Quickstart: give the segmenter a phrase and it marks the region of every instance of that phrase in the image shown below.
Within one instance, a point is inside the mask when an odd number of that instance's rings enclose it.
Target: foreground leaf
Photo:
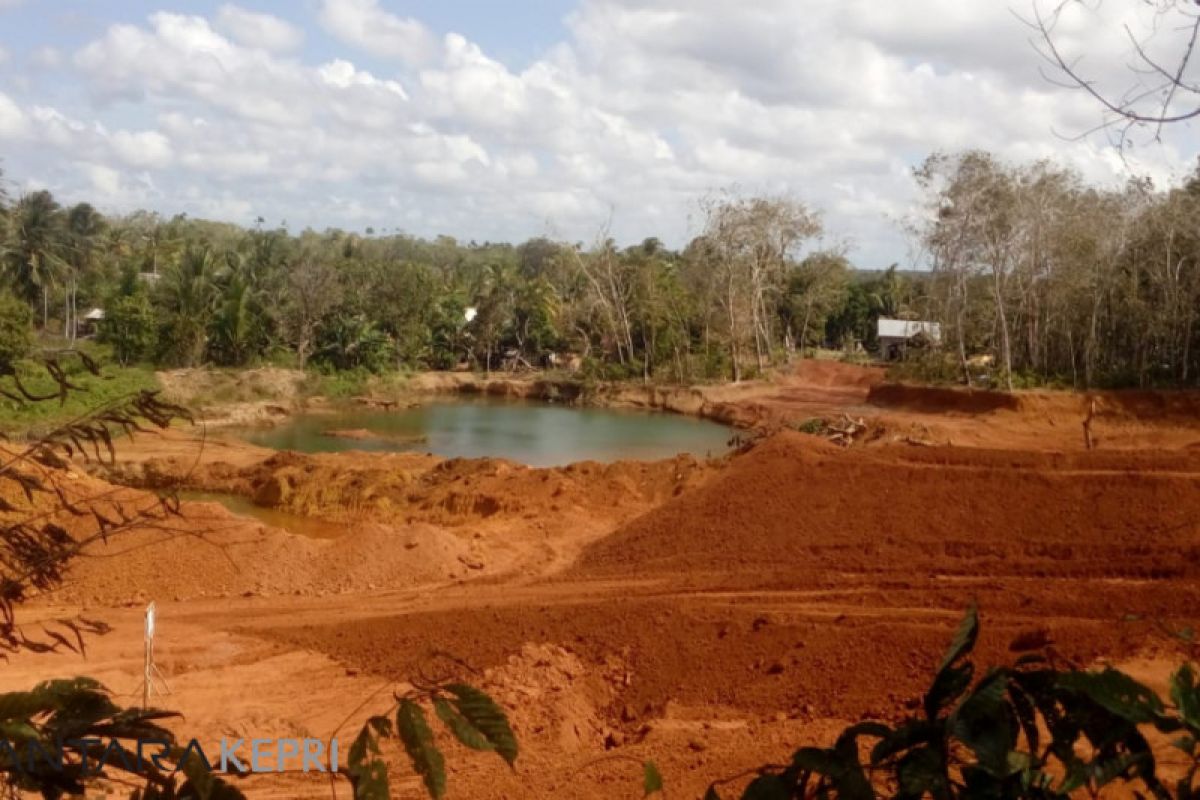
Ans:
[[[509,765],[514,767],[518,752],[517,740],[503,710],[485,693],[468,685],[452,684],[445,688],[456,697],[455,705],[460,713],[491,743],[495,750]]]
[[[444,698],[438,697],[433,701],[436,714],[459,742],[469,748],[480,751],[490,751],[495,749],[493,745],[482,732],[471,724],[457,709],[454,705]]]
[[[643,785],[644,797],[648,797],[654,794],[662,792],[664,788],[663,779],[656,765],[651,760],[644,762],[644,776]]]
[[[417,773],[421,776],[430,796],[436,799],[443,797],[446,791],[446,776],[443,756],[437,748],[423,709],[412,700],[404,699],[397,712],[397,731],[403,745]]]
[[[390,790],[386,765],[382,760],[378,740],[374,732],[381,728],[375,717],[365,724],[350,748],[348,772],[355,800],[390,800]]]

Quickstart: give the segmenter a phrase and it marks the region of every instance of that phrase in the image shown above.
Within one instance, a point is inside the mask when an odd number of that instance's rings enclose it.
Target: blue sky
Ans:
[[[412,0],[388,5],[400,14],[420,19],[435,32],[460,32],[503,61],[519,66],[530,62],[567,35],[563,20],[577,4],[566,0],[528,0],[502,5],[482,0],[467,2],[440,2],[436,0]],[[28,52],[46,44],[68,49],[77,47],[102,34],[112,23],[142,23],[155,11],[173,7],[154,0],[123,0],[117,3],[97,3],[92,0],[27,0],[7,10],[3,25],[5,46],[15,53]],[[298,2],[248,2],[241,5],[250,10],[269,13],[307,30],[306,54],[317,58],[331,57],[341,51],[336,41],[311,24],[319,4],[308,0]],[[178,10],[211,18],[223,3],[210,0],[194,0],[172,6]]]
[[[1166,184],[1191,168],[1198,150],[1193,128],[1182,128],[1122,160],[1101,137],[1075,143],[1059,134],[1083,132],[1100,120],[1094,103],[1046,83],[1019,14],[1037,0],[916,0],[902,5],[855,0],[764,0],[741,6],[720,0],[538,0],[511,4],[422,0],[302,0],[295,2],[0,0],[0,154],[10,193],[48,187],[65,201],[89,200],[113,214],[142,208],[250,223],[258,216],[300,227],[394,230],[480,240],[518,240],[541,234],[584,242],[608,233],[627,243],[654,235],[678,247],[698,231],[701,200],[722,191],[787,195],[822,210],[828,243],[846,243],[855,262],[870,266],[920,259],[903,233],[904,223],[923,211],[910,170],[933,151],[983,148],[1012,161],[1054,157],[1098,184],[1117,186],[1136,170]],[[1138,21],[1123,3],[1108,2],[1102,11],[1065,19],[1066,42],[1106,86],[1125,81],[1120,24]]]

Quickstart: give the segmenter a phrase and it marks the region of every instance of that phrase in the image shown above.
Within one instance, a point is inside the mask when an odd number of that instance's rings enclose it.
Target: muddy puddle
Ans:
[[[248,498],[239,495],[215,492],[186,491],[178,493],[182,501],[216,503],[223,506],[232,513],[242,517],[249,517],[269,526],[286,530],[294,534],[319,539],[336,539],[346,530],[342,525],[256,505]]]

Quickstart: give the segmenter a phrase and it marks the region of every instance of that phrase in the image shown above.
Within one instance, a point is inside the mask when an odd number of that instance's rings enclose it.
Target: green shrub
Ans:
[[[112,346],[113,356],[123,367],[149,356],[156,341],[157,324],[154,311],[148,298],[142,291],[131,295],[116,298],[108,304],[100,329],[100,338]]]
[[[70,393],[61,401],[35,403],[19,401],[8,397],[0,397],[0,431],[29,435],[36,435],[98,407],[141,391],[160,388],[152,370],[139,367],[107,367],[99,377],[85,370],[76,358],[64,358],[58,361],[65,374],[79,390]],[[57,386],[43,365],[28,359],[15,364],[15,372],[25,386],[34,394],[48,394],[57,391]]]
[[[0,371],[10,370],[15,363],[29,354],[33,347],[32,316],[29,306],[8,292],[0,292]]]

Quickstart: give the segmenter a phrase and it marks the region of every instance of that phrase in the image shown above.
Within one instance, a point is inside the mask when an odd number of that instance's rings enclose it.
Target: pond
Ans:
[[[312,538],[336,538],[344,532],[344,526],[320,520],[256,505],[250,498],[234,494],[196,491],[180,491],[179,498],[184,501],[218,503],[234,514],[243,517],[250,517],[272,527],[285,529],[292,533]]]
[[[624,459],[652,460],[687,453],[700,457],[725,454],[732,431],[727,427],[710,421],[664,413],[570,407],[545,404],[482,399],[438,403],[394,411],[361,410],[302,415],[271,429],[244,429],[234,433],[247,441],[274,449],[307,452],[337,452],[354,450],[427,452],[446,457],[499,457],[534,466],[556,466],[584,460],[608,462]]]

